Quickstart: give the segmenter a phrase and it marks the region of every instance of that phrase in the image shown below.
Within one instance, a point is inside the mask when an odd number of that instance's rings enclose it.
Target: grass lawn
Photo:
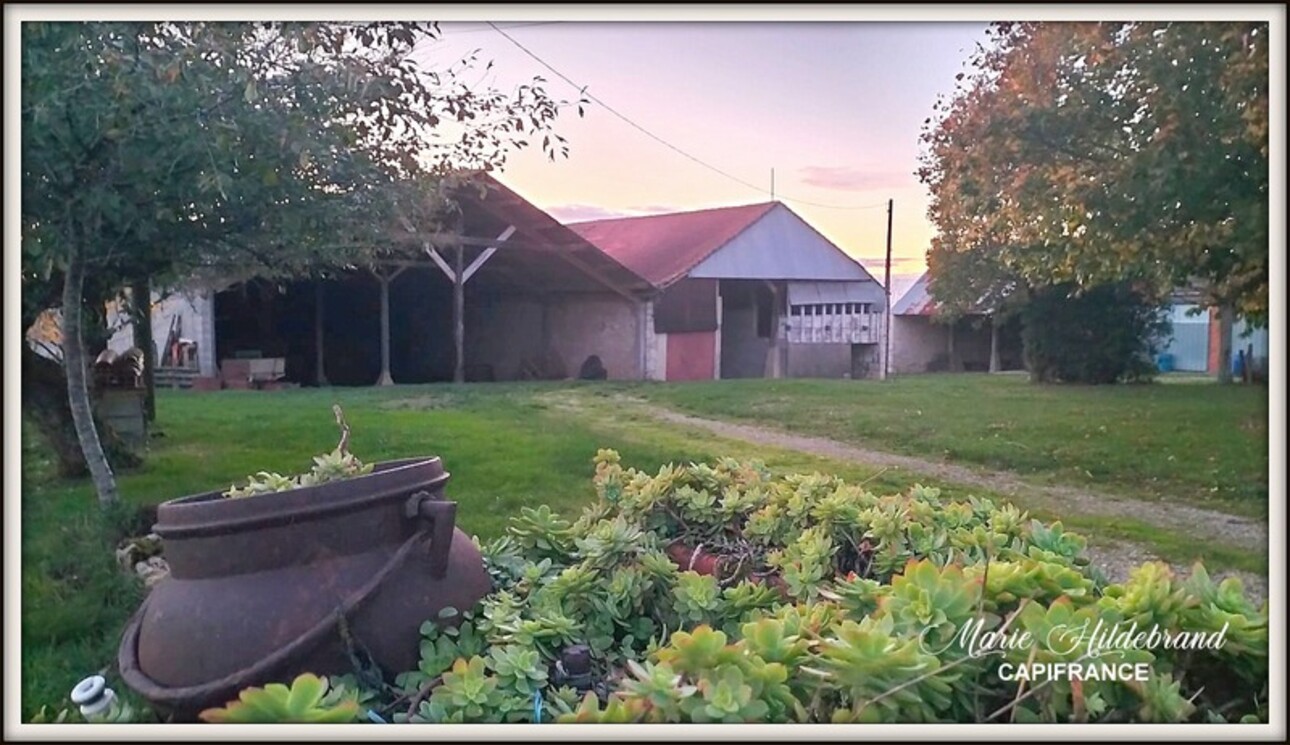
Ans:
[[[896,452],[1015,472],[1044,481],[1080,485],[1144,499],[1177,499],[1248,516],[1266,516],[1268,495],[1268,388],[1261,386],[1221,386],[1200,380],[1186,384],[1099,386],[1033,385],[1020,375],[932,374],[896,378],[887,382],[834,380],[737,380],[670,385],[632,385],[632,392],[666,406],[700,416],[746,421]]]
[[[1034,393],[1019,382],[965,376],[878,384],[836,384],[811,381],[668,385],[604,384],[499,384],[259,392],[159,392],[157,430],[144,467],[118,478],[123,500],[133,505],[152,504],[194,493],[224,488],[258,470],[297,472],[307,469],[311,457],[334,448],[338,434],[329,406],[341,402],[353,430],[351,449],[366,462],[429,454],[440,455],[453,476],[446,491],[458,504],[459,527],[487,539],[498,534],[521,506],[545,504],[572,517],[593,497],[591,457],[603,446],[619,449],[626,465],[655,470],[666,462],[700,460],[722,455],[762,460],[778,471],[829,471],[881,493],[902,490],[916,481],[944,488],[950,497],[997,496],[919,477],[772,448],[765,448],[654,420],[638,408],[623,408],[618,396],[627,391],[708,416],[775,418],[768,410],[736,412],[738,408],[773,404],[789,395],[800,396],[803,407],[819,407],[820,426],[838,426],[823,401],[844,396],[873,399],[883,389],[907,403],[922,395],[928,419],[950,406],[948,395],[975,396],[981,410],[995,412],[998,399],[1050,396],[1049,411],[1057,410],[1061,397],[1045,389]],[[111,549],[122,530],[104,527],[88,481],[65,482],[54,478],[38,444],[24,426],[22,470],[22,717],[28,718],[43,705],[64,708],[68,691],[81,677],[113,666],[121,628],[142,597],[138,588],[116,568]],[[1136,540],[1170,560],[1186,562],[1202,554],[1210,568],[1237,568],[1266,573],[1266,558],[1221,545],[1201,546],[1133,520],[1072,519],[1040,509],[1032,514],[1096,536]],[[1016,417],[1018,429],[1041,416],[1014,402],[994,417]],[[1266,447],[1260,458],[1238,453],[1251,466],[1266,496]],[[1116,406],[1084,403],[1088,415],[1124,417]],[[948,412],[943,438],[969,427]],[[1070,389],[1076,401],[1123,393]],[[1152,462],[1156,453],[1130,452],[1120,461]],[[1232,400],[1256,401],[1247,389]],[[1197,392],[1196,386],[1175,386],[1177,392]],[[1212,427],[1203,436],[1222,441]],[[1027,437],[1031,447],[1042,447],[1042,440]],[[804,416],[795,420],[803,429],[811,422]],[[1160,395],[1144,388],[1134,395]]]

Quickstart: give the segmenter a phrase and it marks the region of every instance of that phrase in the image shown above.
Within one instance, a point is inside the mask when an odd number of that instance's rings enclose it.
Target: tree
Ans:
[[[101,502],[115,501],[115,480],[99,443],[86,382],[82,308],[99,308],[127,285],[145,280],[161,285],[204,271],[227,276],[286,275],[369,261],[397,250],[390,233],[399,217],[424,220],[451,207],[450,188],[471,170],[500,168],[508,151],[528,145],[527,138],[542,133],[548,155],[565,152],[563,139],[549,131],[563,104],[547,96],[538,79],[505,95],[492,89],[474,90],[459,78],[470,59],[441,73],[422,69],[408,57],[417,44],[432,43],[438,31],[434,24],[25,23],[22,30],[22,207],[24,323],[43,307],[61,306],[68,399],[76,433]]]
[[[936,117],[926,121],[921,179],[933,193],[929,215],[939,230],[937,251],[978,253],[987,276],[1003,272],[1037,288],[1071,281],[1079,290],[1124,281],[1158,296],[1176,286],[1199,286],[1212,304],[1235,308],[1251,319],[1265,319],[1268,307],[1268,28],[1266,23],[1003,23],[992,26],[990,47],[978,47],[952,98],[939,103]]]

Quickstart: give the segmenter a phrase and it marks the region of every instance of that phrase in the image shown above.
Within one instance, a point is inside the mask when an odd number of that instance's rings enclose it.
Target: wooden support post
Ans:
[[[460,245],[456,247],[454,271],[453,317],[455,356],[454,383],[464,383],[464,285],[466,279],[463,266],[464,260],[464,247]]]
[[[949,372],[960,372],[959,368],[955,346],[955,327],[957,324],[957,320],[948,324],[947,331],[947,351],[948,357],[947,366]]]
[[[428,240],[424,248],[429,256],[453,283],[453,319],[455,356],[454,383],[464,383],[464,285],[497,250],[497,245],[509,239],[516,230],[514,226],[508,226],[488,247],[466,267],[464,263],[464,245],[476,242],[461,236],[455,236],[455,256],[454,265],[450,266]]]
[[[316,363],[315,380],[317,385],[321,387],[328,386],[329,382],[325,374],[324,351],[324,294],[321,277],[314,281],[315,317],[315,353]]]
[[[766,285],[769,289],[771,297],[770,332],[765,375],[770,378],[777,379],[782,377],[781,350],[779,343],[780,316],[779,311],[779,293],[777,285],[770,281],[766,281]]]
[[[382,386],[392,385],[393,381],[389,369],[390,365],[389,342],[390,331],[389,326],[389,279],[378,273],[377,278],[380,284],[380,337],[381,371],[376,384]]]
[[[394,384],[390,371],[390,328],[389,291],[390,285],[393,281],[406,267],[400,267],[390,274],[386,275],[378,271],[373,271],[380,283],[381,323],[381,372],[376,385],[385,386]]]
[[[990,351],[989,372],[994,373],[1000,372],[1001,368],[999,345],[999,323],[996,315],[992,313],[990,316],[991,336],[990,345]]]

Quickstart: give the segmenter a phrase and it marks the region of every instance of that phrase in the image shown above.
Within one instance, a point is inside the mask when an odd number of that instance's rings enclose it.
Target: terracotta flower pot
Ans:
[[[665,553],[682,571],[691,570],[699,574],[714,576],[720,581],[727,579],[738,569],[738,562],[728,556],[705,552],[702,545],[693,548],[682,541],[674,541],[664,549]],[[763,583],[777,590],[781,597],[786,601],[790,599],[787,585],[777,572],[766,574],[754,574],[749,576],[748,580],[759,584]]]
[[[729,571],[725,557],[705,552],[702,546],[692,547],[680,541],[669,544],[664,551],[672,561],[683,571],[692,570],[700,574],[715,576],[718,580],[725,579]]]
[[[456,503],[443,500],[443,488],[449,477],[438,457],[382,462],[365,476],[272,494],[229,500],[216,491],[166,502],[159,507],[154,531],[161,537],[172,575],[158,584],[128,624],[119,649],[119,666],[125,682],[156,708],[178,720],[192,720],[200,710],[233,700],[244,687],[291,679],[299,673],[342,674],[354,671],[351,652],[376,662],[388,676],[415,668],[419,660],[419,626],[444,608],[471,609],[492,587],[480,554],[469,537],[455,527]]]

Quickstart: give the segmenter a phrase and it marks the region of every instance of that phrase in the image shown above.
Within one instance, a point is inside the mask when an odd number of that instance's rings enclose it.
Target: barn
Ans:
[[[1012,319],[996,326],[988,313],[966,313],[951,324],[935,318],[937,304],[930,291],[930,273],[923,273],[892,306],[891,353],[891,374],[906,374],[945,371],[973,371],[1016,370],[1024,368],[1019,321]]]
[[[572,223],[570,229],[653,285],[644,340],[647,378],[672,381],[759,377],[878,377],[886,296],[882,287],[863,267],[782,203],[773,202],[676,213]]]
[[[459,198],[463,219],[452,234],[425,234],[425,253],[326,277],[285,282],[256,279],[182,288],[154,305],[154,327],[163,380],[201,380],[202,386],[246,387],[248,372],[304,385],[347,385],[568,378],[593,369],[608,379],[688,380],[743,377],[877,377],[885,298],[881,285],[857,263],[781,203],[772,203],[564,225],[495,179],[483,175],[484,190],[467,189]],[[114,348],[128,348],[133,338],[126,324],[111,341]]]

